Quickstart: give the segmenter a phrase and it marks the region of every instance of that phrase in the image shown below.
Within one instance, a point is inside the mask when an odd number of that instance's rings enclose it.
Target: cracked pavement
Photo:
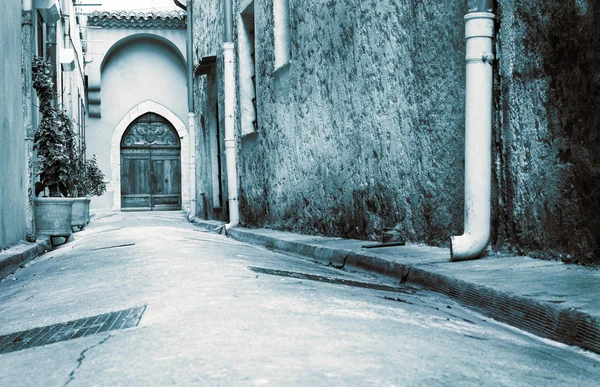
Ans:
[[[444,296],[357,273],[317,265],[298,258],[241,243],[194,227],[179,212],[125,213],[106,212],[96,215],[86,230],[76,234],[74,240],[38,258],[0,283],[0,335],[135,307],[148,305],[139,326],[0,355],[0,386],[153,385],[491,385],[596,385],[600,377],[600,359],[597,355],[529,335],[466,310]]]
[[[109,335],[97,343],[85,349],[81,352],[79,357],[77,360],[77,364],[75,368],[71,371],[69,375],[69,379],[67,381],[63,386],[63,387],[68,385],[73,381],[75,380],[75,375],[78,369],[82,366],[83,362],[86,359],[85,354],[89,351],[105,343],[110,339],[112,335]]]

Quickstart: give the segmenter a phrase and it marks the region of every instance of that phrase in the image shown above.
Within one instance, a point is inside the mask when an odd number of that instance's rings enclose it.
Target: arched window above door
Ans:
[[[180,142],[176,131],[172,124],[165,118],[155,113],[146,113],[134,120],[129,126],[122,138],[121,146],[126,147],[146,147],[150,146],[159,147],[180,147]]]

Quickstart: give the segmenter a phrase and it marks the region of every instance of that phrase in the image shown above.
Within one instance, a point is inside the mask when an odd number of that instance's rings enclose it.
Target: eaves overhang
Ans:
[[[187,23],[186,12],[182,10],[164,11],[136,11],[121,10],[117,11],[96,11],[88,15],[87,25],[95,27],[122,29],[187,29]]]

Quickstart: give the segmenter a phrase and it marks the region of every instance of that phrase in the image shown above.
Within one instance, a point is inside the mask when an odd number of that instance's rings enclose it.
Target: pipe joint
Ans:
[[[492,64],[495,60],[495,57],[493,53],[486,52],[479,54],[467,55],[465,58],[467,63],[476,63],[480,62]]]
[[[494,23],[495,15],[491,13],[483,12],[478,12],[465,15],[464,19],[465,21],[465,38],[468,39],[481,37],[490,38],[494,37]]]

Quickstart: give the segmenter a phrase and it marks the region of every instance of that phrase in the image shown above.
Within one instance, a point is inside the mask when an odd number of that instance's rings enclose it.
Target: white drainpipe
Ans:
[[[189,162],[190,186],[190,202],[189,219],[192,220],[195,218],[197,210],[196,191],[196,145],[195,112],[189,112],[188,115],[189,141],[190,145]]]
[[[193,85],[194,85],[193,72],[193,8],[190,0],[187,9],[187,30],[188,34],[186,48],[187,52],[188,106],[188,122],[189,136],[190,152],[189,165],[190,187],[190,209],[189,214],[190,220],[194,219],[197,211],[196,188],[196,155],[197,151],[196,146],[195,109],[194,102],[194,94]]]
[[[224,59],[224,99],[225,131],[226,165],[227,172],[228,186],[229,222],[225,227],[226,230],[234,227],[239,224],[239,213],[238,190],[237,177],[236,154],[237,151],[236,146],[234,120],[235,81],[234,76],[234,45],[231,41],[223,43]]]
[[[225,0],[223,4],[224,8],[224,41],[223,45],[224,61],[224,104],[225,128],[226,168],[228,183],[228,193],[229,223],[224,226],[224,231],[236,226],[239,224],[239,211],[236,158],[236,152],[237,154],[234,121],[235,99],[234,56],[233,29],[232,16],[232,0]]]
[[[490,237],[491,199],[491,145],[492,123],[492,63],[494,59],[492,51],[492,39],[494,35],[494,14],[487,12],[472,12],[465,15],[466,59],[466,107],[465,130],[465,190],[464,235],[451,237],[451,261],[460,261],[479,258],[488,246]]]
[[[190,0],[187,6],[183,4],[178,0],[173,0],[176,5],[187,12],[187,16],[186,20],[187,28],[186,54],[187,64],[187,82],[188,88],[187,92],[188,98],[188,123],[189,145],[189,167],[190,185],[190,201],[188,218],[191,222],[195,218],[197,209],[196,192],[196,139],[195,116],[194,105],[193,82],[193,8]]]

